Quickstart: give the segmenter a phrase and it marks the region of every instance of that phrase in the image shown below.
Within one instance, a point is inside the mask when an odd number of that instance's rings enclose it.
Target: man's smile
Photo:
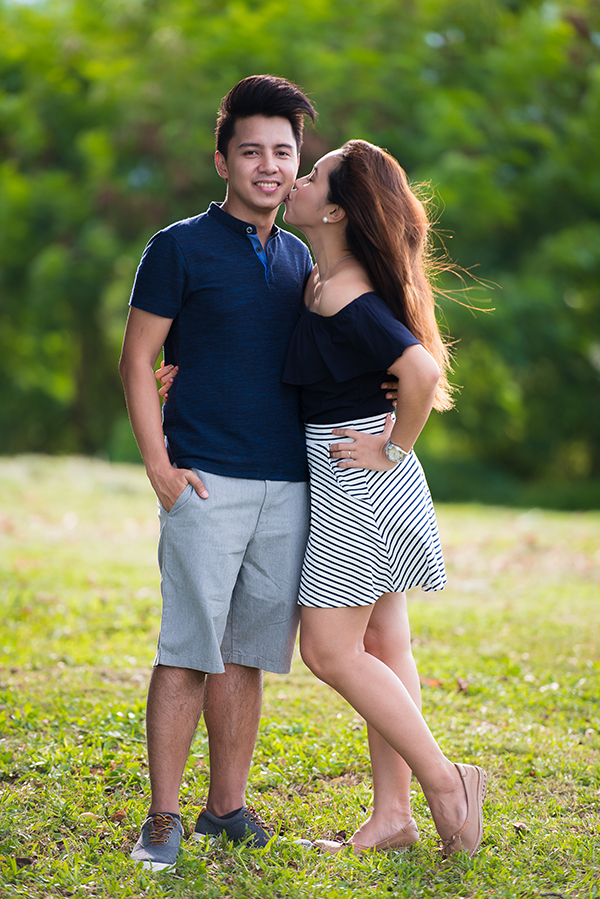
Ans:
[[[274,191],[280,188],[282,182],[262,180],[254,182],[255,186],[259,187],[261,190],[265,190]]]

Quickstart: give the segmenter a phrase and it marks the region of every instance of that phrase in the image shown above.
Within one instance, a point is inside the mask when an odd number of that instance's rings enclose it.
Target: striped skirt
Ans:
[[[337,468],[338,460],[329,459],[329,444],[350,441],[331,434],[333,428],[348,427],[370,433],[381,433],[385,422],[385,414],[357,421],[323,425],[307,424],[306,429],[307,449],[310,474],[311,522],[300,587],[299,604],[313,607],[337,607],[370,605],[386,592],[401,592],[418,585],[426,591],[443,590],[446,578],[436,519],[430,494],[422,468],[414,452],[399,466],[384,472],[353,468]]]

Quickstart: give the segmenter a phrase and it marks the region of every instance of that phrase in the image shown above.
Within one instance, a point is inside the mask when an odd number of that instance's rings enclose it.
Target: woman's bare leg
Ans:
[[[368,734],[373,780],[373,809],[369,818],[360,826],[351,840],[362,845],[370,846],[396,833],[411,820],[410,790],[412,773],[405,761],[375,729],[368,724]],[[406,594],[388,593],[380,597],[373,607],[364,637],[365,650],[386,664],[402,681],[417,708],[421,707],[420,683],[411,647]]]
[[[455,767],[442,753],[409,692],[395,672],[379,659],[365,651],[364,639],[374,606],[330,609],[304,607],[302,611],[301,650],[304,661],[315,674],[339,692],[368,723],[404,760],[420,782],[430,807],[440,837],[447,840],[463,825],[466,813],[466,800],[461,779]]]

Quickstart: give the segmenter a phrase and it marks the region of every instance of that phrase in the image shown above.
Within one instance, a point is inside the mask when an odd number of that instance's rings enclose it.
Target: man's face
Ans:
[[[287,119],[279,117],[266,117],[257,115],[237,120],[234,132],[227,150],[227,158],[217,152],[215,160],[218,173],[227,181],[226,212],[244,221],[252,221],[255,216],[275,212],[292,188],[298,170],[299,158],[292,126]]]

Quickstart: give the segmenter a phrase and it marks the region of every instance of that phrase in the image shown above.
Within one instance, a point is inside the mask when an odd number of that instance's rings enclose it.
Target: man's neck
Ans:
[[[237,219],[255,225],[259,239],[264,247],[272,231],[276,216],[279,206],[274,210],[251,210],[243,204],[236,203],[226,196],[221,208],[225,212]]]

